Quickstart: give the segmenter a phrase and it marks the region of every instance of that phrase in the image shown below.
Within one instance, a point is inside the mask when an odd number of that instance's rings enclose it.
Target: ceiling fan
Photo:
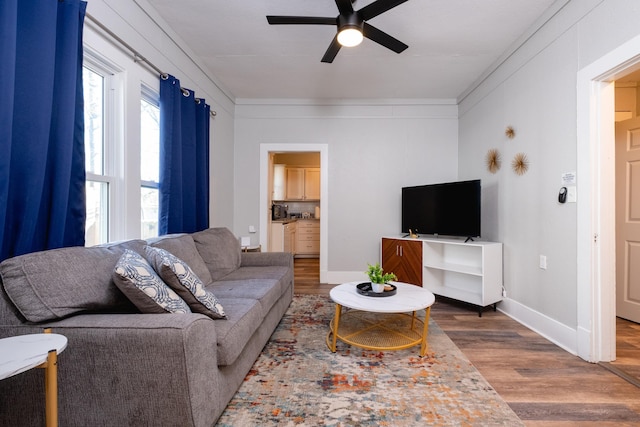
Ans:
[[[323,57],[322,62],[331,64],[342,46],[357,46],[365,37],[397,53],[404,51],[409,46],[366,22],[371,19],[409,0],[377,0],[355,12],[352,0],[335,0],[340,14],[336,17],[286,16],[267,16],[268,24],[277,25],[284,24],[337,25],[338,31]]]

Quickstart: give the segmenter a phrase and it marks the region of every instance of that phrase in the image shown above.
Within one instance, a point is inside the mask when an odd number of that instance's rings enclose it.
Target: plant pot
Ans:
[[[378,283],[373,283],[371,284],[373,292],[380,293],[384,292],[385,285],[383,282],[382,284]]]

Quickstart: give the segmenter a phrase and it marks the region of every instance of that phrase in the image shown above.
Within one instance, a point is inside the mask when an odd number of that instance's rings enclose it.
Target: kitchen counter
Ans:
[[[287,224],[288,223],[298,221],[318,221],[321,219],[311,218],[305,218],[293,217],[291,218],[275,220],[272,220],[272,222],[277,223]]]
[[[297,221],[299,219],[297,218],[288,218],[286,219],[272,220],[273,223],[278,223],[285,224]]]

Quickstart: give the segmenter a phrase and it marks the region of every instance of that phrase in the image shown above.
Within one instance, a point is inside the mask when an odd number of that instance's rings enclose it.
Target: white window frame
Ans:
[[[140,101],[145,101],[158,107],[159,110],[160,104],[159,93],[158,93],[144,84],[142,84],[141,89],[141,96]],[[159,190],[159,182],[151,181],[141,180],[141,187],[154,188]]]
[[[158,111],[160,107],[160,97],[159,92],[151,88],[147,85],[143,83],[141,86],[140,102],[145,101],[158,107]],[[141,195],[142,188],[149,188],[157,190],[159,193],[159,176],[157,181],[150,181],[141,179],[140,184],[139,190]],[[159,227],[159,213],[157,219]],[[142,233],[142,222],[141,225],[141,235]],[[160,160],[158,157],[158,163]],[[160,144],[160,141],[157,142]],[[142,163],[142,157],[141,160]]]
[[[107,201],[108,205],[107,234],[107,242],[117,239],[123,228],[124,218],[116,213],[121,211],[122,201],[121,181],[117,178],[122,175],[122,169],[119,152],[121,152],[124,129],[124,108],[123,85],[124,78],[123,71],[108,60],[90,49],[85,48],[83,58],[83,66],[104,77],[103,133],[103,175],[86,171],[86,181],[93,181],[107,184],[108,190]]]

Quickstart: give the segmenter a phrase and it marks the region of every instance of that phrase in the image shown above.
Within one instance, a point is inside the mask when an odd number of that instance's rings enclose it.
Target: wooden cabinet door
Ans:
[[[304,200],[304,168],[286,168],[286,200]]]
[[[305,187],[305,200],[320,200],[320,168],[306,168],[305,171],[304,185]]]
[[[295,223],[284,224],[284,238],[283,251],[286,252],[295,254]]]
[[[398,239],[394,239],[382,238],[382,266],[385,272],[393,272],[398,277],[398,281],[415,285],[422,286],[422,242]]]
[[[269,252],[282,252],[284,249],[284,227],[282,223],[273,222],[271,225],[271,232],[269,244]]]
[[[286,187],[286,174],[285,165],[281,164],[275,164],[273,167],[273,183],[272,200],[280,201],[285,199],[286,195],[285,191]]]

